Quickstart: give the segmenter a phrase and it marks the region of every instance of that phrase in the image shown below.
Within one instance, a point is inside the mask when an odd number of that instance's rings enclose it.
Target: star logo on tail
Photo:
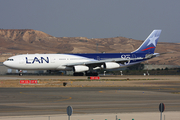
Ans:
[[[157,38],[154,34],[151,39],[150,37],[149,39],[150,39],[148,44],[147,45],[147,46],[151,44],[153,44],[156,48],[156,41],[158,37]]]

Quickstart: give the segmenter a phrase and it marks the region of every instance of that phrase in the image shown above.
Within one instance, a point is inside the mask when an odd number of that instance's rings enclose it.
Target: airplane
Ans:
[[[7,59],[3,64],[8,67],[14,69],[18,69],[20,77],[22,74],[22,70],[62,70],[64,71],[73,70],[74,74],[74,76],[83,76],[85,71],[85,76],[97,76],[98,74],[97,72],[93,72],[99,69],[114,69],[122,67],[125,67],[139,63],[152,58],[156,57],[160,55],[159,53],[154,53],[157,43],[161,33],[161,30],[153,30],[152,32],[142,44],[138,49],[130,53],[92,53],[72,54],[25,54],[13,56]]]

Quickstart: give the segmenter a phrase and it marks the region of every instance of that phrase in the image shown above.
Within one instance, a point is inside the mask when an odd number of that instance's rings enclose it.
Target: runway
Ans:
[[[31,115],[35,115],[66,114],[66,109],[70,104],[73,108],[73,114],[101,113],[115,113],[138,112],[158,112],[159,103],[163,102],[166,107],[165,111],[180,111],[180,96],[179,92],[180,92],[180,91],[178,86],[172,87],[116,87],[80,87],[48,88],[0,88],[0,116],[14,116]]]

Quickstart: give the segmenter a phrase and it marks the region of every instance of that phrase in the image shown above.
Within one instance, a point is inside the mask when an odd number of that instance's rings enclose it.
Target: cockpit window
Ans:
[[[7,61],[14,61],[14,59],[7,59]]]

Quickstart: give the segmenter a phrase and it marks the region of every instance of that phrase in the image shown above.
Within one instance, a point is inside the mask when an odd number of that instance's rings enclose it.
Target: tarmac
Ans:
[[[139,120],[153,120],[160,119],[160,113],[158,108],[160,103],[165,103],[165,110],[163,113],[163,118],[165,114],[165,119],[172,120],[180,120],[180,76],[151,76],[145,79],[144,76],[124,76],[118,81],[73,81],[72,85],[64,87],[39,87],[35,85],[35,87],[15,87],[5,88],[1,86],[0,91],[0,120],[32,120],[36,120],[47,119],[51,120],[64,119],[68,119],[66,113],[66,109],[69,105],[73,107],[73,115],[71,116],[71,120],[111,120],[115,120],[117,114],[117,118],[123,120],[132,120],[130,119]],[[12,76],[2,76],[1,79],[1,84],[5,84],[2,81],[8,81],[12,80],[16,82],[22,79],[37,79],[42,80],[51,78],[51,82],[57,81],[58,77],[54,76],[55,77],[49,76],[48,77],[42,76],[22,76],[25,78],[21,78],[15,75],[14,80]],[[62,81],[71,81],[71,78],[65,76]],[[85,87],[81,85],[85,82],[90,83],[90,86]],[[108,76],[112,79],[117,80],[117,77]],[[77,88],[76,84],[82,84]],[[80,79],[77,77],[73,77],[73,79]],[[107,86],[107,84],[112,84],[112,86]]]

